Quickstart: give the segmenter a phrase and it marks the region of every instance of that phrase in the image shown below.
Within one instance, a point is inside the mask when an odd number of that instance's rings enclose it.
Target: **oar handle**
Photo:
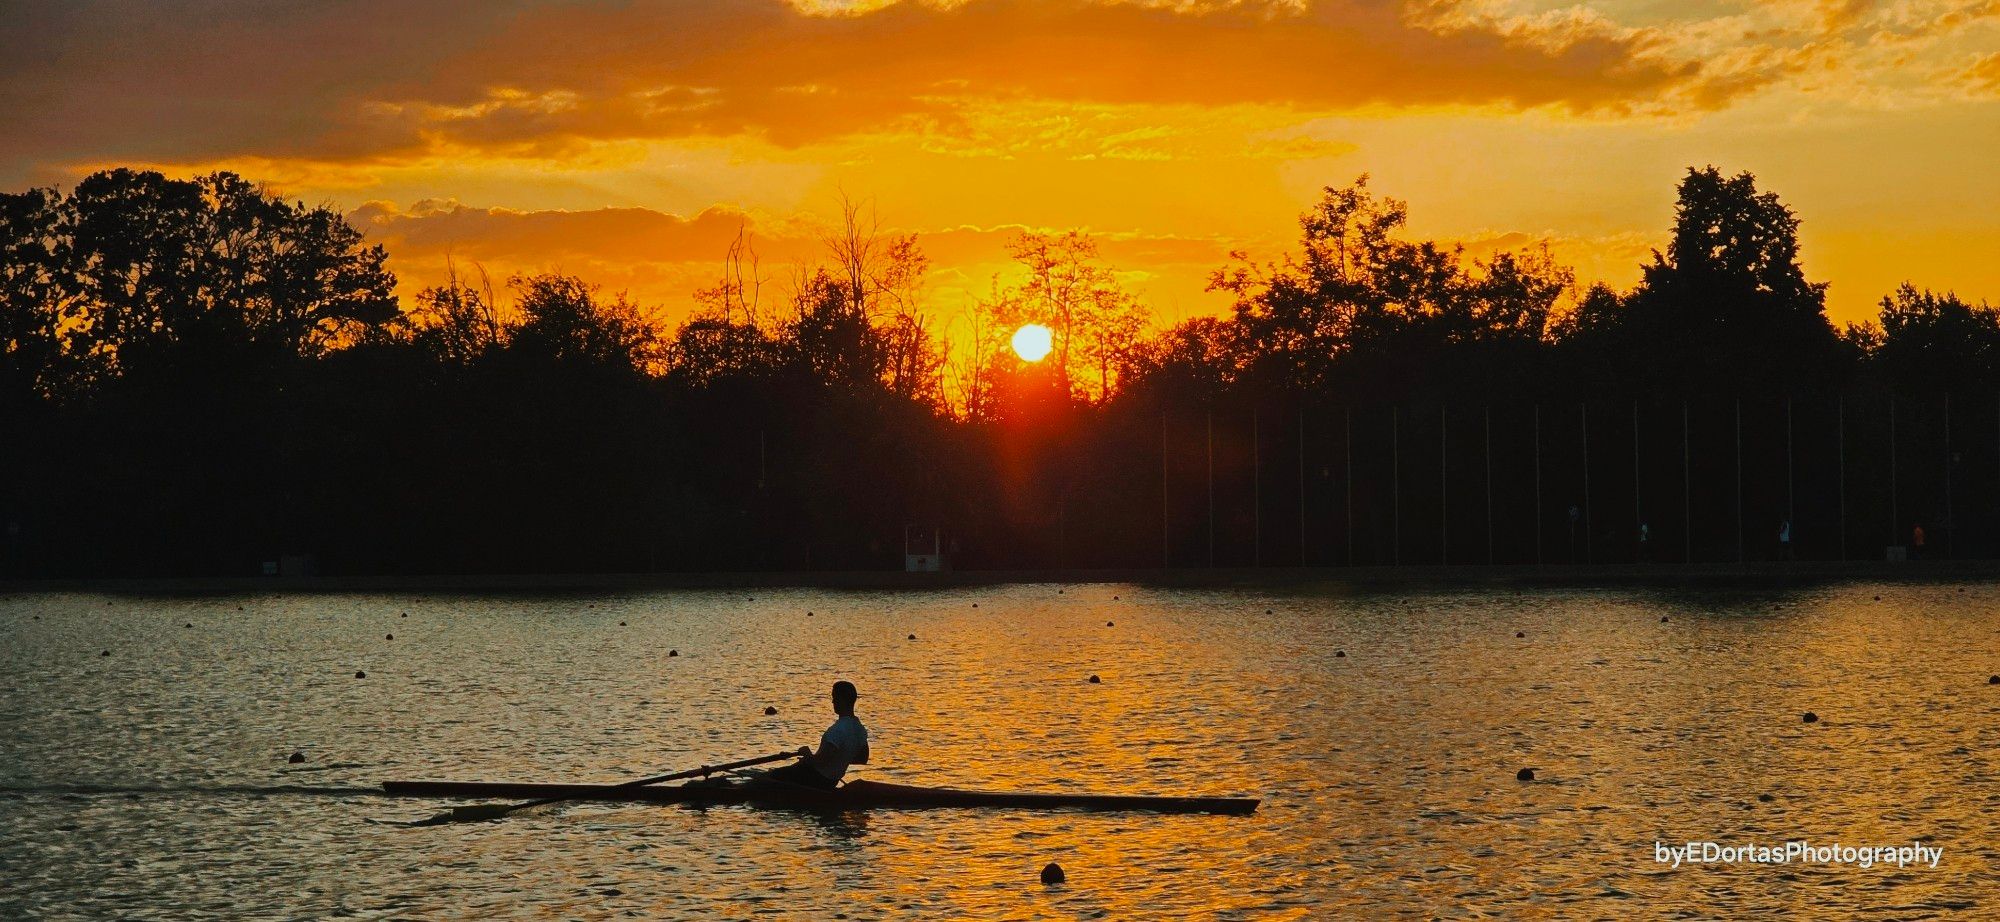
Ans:
[[[643,788],[648,784],[657,784],[717,772],[727,772],[732,768],[748,768],[769,762],[781,762],[787,758],[798,758],[798,752],[775,752],[769,756],[760,756],[736,762],[727,762],[718,766],[705,766],[671,774],[663,774],[657,778],[646,778],[622,784],[614,784],[614,788]],[[525,810],[531,806],[546,806],[573,799],[572,798],[545,798],[511,806],[505,811]]]
[[[717,772],[753,766],[797,757],[797,751],[791,751],[764,756],[713,766],[707,766],[660,776],[640,779],[615,785],[620,788],[643,786],[668,781],[699,776],[704,776]]]

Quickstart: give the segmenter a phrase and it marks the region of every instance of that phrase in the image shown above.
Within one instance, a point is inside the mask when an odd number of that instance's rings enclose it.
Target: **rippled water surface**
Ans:
[[[0,598],[0,917],[1063,918],[1431,916],[1627,918],[1652,915],[1994,916],[2000,795],[1992,769],[2000,733],[2000,588],[1851,584],[1793,591],[1501,590],[1400,594],[1035,585],[899,593],[780,590],[517,596],[304,595],[150,598],[65,594]],[[843,676],[860,685],[878,780],[1008,789],[1263,796],[1252,817],[929,810],[822,816],[767,809],[595,804],[533,811],[499,822],[407,829],[366,820],[429,816],[440,803],[293,788],[367,789],[393,778],[612,781],[812,744],[829,719],[825,687]],[[1945,849],[1938,868],[1658,865],[1654,841],[1783,842],[1931,843]],[[1051,860],[1068,869],[1068,883],[1044,887],[1036,873]]]

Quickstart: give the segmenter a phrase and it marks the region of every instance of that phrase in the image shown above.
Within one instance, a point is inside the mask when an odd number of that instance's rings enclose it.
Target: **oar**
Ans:
[[[483,821],[503,818],[517,811],[574,799],[566,796],[557,796],[508,805],[498,804],[474,805],[456,807],[426,819],[403,823],[409,826],[424,826],[455,822]],[[799,757],[799,752],[795,750],[713,766],[705,766],[690,770],[636,780],[614,785],[618,788],[638,787],[774,762]]]

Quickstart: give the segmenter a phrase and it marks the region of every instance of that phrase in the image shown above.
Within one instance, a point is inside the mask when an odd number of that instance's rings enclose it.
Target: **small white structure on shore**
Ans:
[[[909,524],[905,526],[904,540],[905,572],[938,572],[946,568],[940,530],[937,526]]]

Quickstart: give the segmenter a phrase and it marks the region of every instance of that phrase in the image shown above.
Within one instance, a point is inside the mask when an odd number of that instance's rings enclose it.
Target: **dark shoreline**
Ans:
[[[274,593],[628,591],[663,589],[804,588],[847,590],[918,590],[1025,583],[1103,584],[1112,583],[1170,587],[1291,587],[1322,585],[1360,589],[1600,586],[1703,586],[1777,587],[1851,581],[1938,583],[2000,581],[2000,559],[1899,562],[1875,561],[1720,564],[1441,566],[1297,568],[1088,569],[971,570],[930,573],[875,571],[432,575],[277,577],[209,577],[0,581],[0,596],[64,591],[127,594],[238,595]]]

